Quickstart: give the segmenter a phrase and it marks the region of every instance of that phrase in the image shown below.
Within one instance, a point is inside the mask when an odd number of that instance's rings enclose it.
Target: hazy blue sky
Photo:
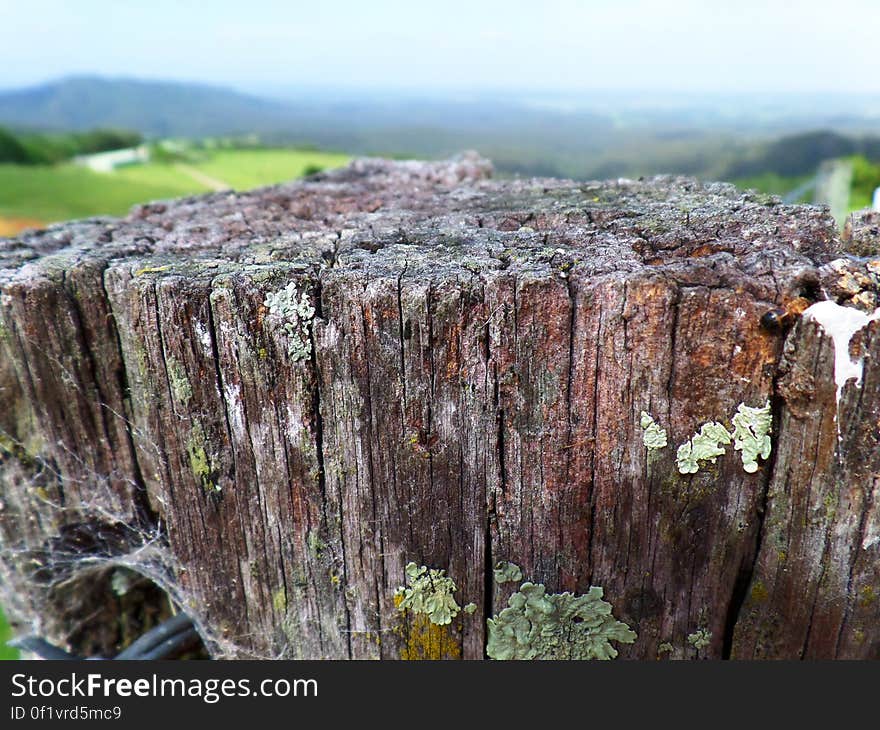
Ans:
[[[212,2],[97,0],[0,0],[0,87],[20,86],[70,74],[90,73],[204,81],[258,90],[302,86],[365,87],[403,87],[427,90],[488,88],[573,91],[591,89],[645,89],[691,91],[880,91],[880,2],[876,0],[739,0],[615,0],[447,1],[430,3],[407,0],[272,2],[264,0],[221,0]]]

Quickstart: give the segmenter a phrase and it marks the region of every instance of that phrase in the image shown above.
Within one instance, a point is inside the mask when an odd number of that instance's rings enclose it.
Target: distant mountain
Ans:
[[[352,95],[325,93],[302,93],[284,100],[271,100],[219,87],[184,83],[86,77],[72,77],[30,88],[0,91],[0,127],[31,130],[74,131],[98,128],[134,129],[148,137],[194,137],[257,134],[268,144],[311,144],[358,154],[441,157],[472,147],[493,158],[501,169],[573,176],[583,171],[581,160],[594,157],[613,133],[614,122],[607,115],[584,109],[573,113],[530,107],[519,101],[491,96],[461,99],[377,92]]]
[[[221,88],[204,85],[90,77],[71,77],[39,86],[0,92],[0,124],[21,128],[65,131],[112,127],[137,130],[149,136],[198,136],[246,133],[283,129],[290,120],[291,110],[288,104],[271,101]]]

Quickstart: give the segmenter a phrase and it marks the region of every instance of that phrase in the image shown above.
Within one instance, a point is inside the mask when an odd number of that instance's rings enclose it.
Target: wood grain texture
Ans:
[[[617,649],[626,658],[877,657],[880,653],[880,374],[875,323],[853,345],[865,359],[864,382],[847,386],[837,415],[831,342],[812,321],[776,333],[760,326],[762,314],[797,297],[838,296],[845,245],[825,212],[680,178],[590,183],[555,180],[492,180],[487,162],[469,155],[446,163],[359,161],[342,170],[243,194],[222,193],[136,207],[127,218],[74,222],[0,242],[0,500],[4,603],[16,619],[74,650],[108,655],[128,641],[133,599],[111,588],[121,566],[145,574],[163,590],[140,592],[140,621],[148,623],[164,596],[193,614],[212,654],[230,657],[367,658],[483,658],[487,619],[503,608],[517,584],[494,584],[491,568],[509,560],[550,591],[584,592],[596,584],[639,639]],[[739,404],[762,406],[769,398],[773,411],[773,452],[756,473],[746,473],[733,449],[692,476],[678,473],[675,450],[709,420],[729,423]],[[446,571],[457,585],[456,602],[478,607],[441,627],[395,606],[409,561]],[[669,447],[648,452],[638,420],[644,410],[668,431]],[[865,296],[876,291],[878,266],[848,258],[845,265]],[[304,316],[285,329],[271,298],[291,291]],[[686,637],[702,628],[712,635],[699,649]],[[861,252],[872,235],[866,223],[856,231]]]

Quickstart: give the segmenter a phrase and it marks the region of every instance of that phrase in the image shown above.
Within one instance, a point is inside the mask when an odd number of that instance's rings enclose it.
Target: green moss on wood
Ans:
[[[192,397],[193,393],[191,384],[187,376],[186,370],[180,362],[170,356],[167,360],[167,370],[169,383],[174,400],[181,405],[186,405]]]
[[[282,587],[275,591],[272,598],[273,607],[277,612],[282,613],[286,612],[288,603],[286,589]]]
[[[325,543],[320,536],[317,530],[310,530],[307,534],[307,538],[306,538],[308,549],[311,555],[318,559],[321,558],[326,547]]]
[[[206,492],[219,492],[221,488],[214,479],[214,469],[205,447],[206,439],[203,428],[196,422],[193,426],[186,448],[192,472]]]
[[[0,455],[4,455],[9,456],[15,459],[24,467],[30,469],[36,467],[40,459],[28,451],[25,446],[2,431],[0,431]]]

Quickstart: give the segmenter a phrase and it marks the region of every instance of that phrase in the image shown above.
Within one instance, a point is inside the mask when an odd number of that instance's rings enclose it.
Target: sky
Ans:
[[[609,2],[562,0],[447,0],[435,3],[389,0],[326,0],[271,2],[264,0],[215,0],[211,2],[100,0],[0,0],[0,88],[27,86],[65,76],[87,74],[204,82],[254,91],[319,88],[363,89],[392,88],[426,91],[474,90],[572,92],[596,90],[703,92],[880,92],[880,3],[876,0],[739,0],[614,0]]]

